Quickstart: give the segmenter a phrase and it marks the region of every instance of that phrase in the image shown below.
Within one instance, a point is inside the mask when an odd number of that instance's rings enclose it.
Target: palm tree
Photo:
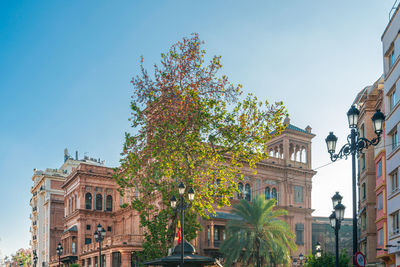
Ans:
[[[293,241],[295,236],[291,231],[287,223],[277,217],[288,214],[286,210],[278,209],[274,209],[275,203],[275,199],[265,200],[264,194],[256,198],[253,202],[242,200],[233,207],[232,213],[238,216],[238,220],[230,220],[227,225],[227,239],[221,244],[220,251],[224,254],[226,261],[226,266],[231,266],[234,262],[239,261],[247,265],[251,265],[259,267],[266,264],[272,265],[281,264],[289,265],[290,259],[290,252],[298,249]]]

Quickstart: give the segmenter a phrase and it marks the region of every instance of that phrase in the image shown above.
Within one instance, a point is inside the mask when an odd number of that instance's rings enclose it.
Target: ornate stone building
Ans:
[[[139,219],[137,213],[130,208],[122,208],[121,204],[130,202],[131,195],[127,194],[123,197],[117,192],[118,187],[113,178],[113,169],[107,167],[90,165],[81,163],[68,177],[62,186],[64,193],[64,230],[61,237],[61,243],[64,251],[60,261],[67,266],[73,263],[78,263],[83,267],[98,267],[99,243],[95,240],[94,236],[98,223],[102,225],[106,232],[104,240],[102,242],[102,266],[131,266],[135,261],[135,251],[141,250],[142,237],[142,230],[139,226]],[[52,266],[58,266],[58,259],[56,256],[52,258]]]
[[[105,239],[102,243],[102,267],[134,266],[136,262],[136,252],[140,250],[143,234],[137,213],[123,204],[131,202],[132,198],[138,197],[134,190],[127,190],[122,198],[119,193],[117,185],[112,177],[113,169],[102,166],[97,166],[80,163],[67,177],[61,187],[64,195],[64,210],[63,231],[61,237],[61,241],[64,251],[60,261],[67,266],[73,263],[78,263],[83,267],[98,267],[99,243],[95,241],[94,234],[97,225],[101,224],[106,231]],[[288,119],[286,130],[279,136],[273,137],[269,144],[269,159],[258,163],[256,176],[248,169],[244,169],[245,179],[238,185],[241,189],[236,198],[231,200],[233,205],[243,198],[250,201],[257,196],[263,194],[267,198],[277,198],[277,207],[288,210],[288,215],[283,218],[290,226],[291,230],[296,234],[296,241],[298,249],[292,256],[297,258],[300,253],[307,255],[312,249],[312,217],[311,200],[312,178],[316,172],[311,169],[311,140],[314,136],[309,126],[304,130],[290,124]],[[225,226],[228,219],[233,218],[230,213],[231,207],[224,207],[217,210],[216,216],[208,220],[199,219],[204,229],[192,243],[199,254],[219,257],[219,246],[225,238]],[[54,250],[51,260],[51,266],[58,267],[58,260]]]
[[[290,226],[291,230],[296,234],[296,242],[298,249],[291,257],[297,257],[301,252],[304,256],[312,250],[312,215],[311,201],[312,179],[316,172],[311,169],[311,140],[315,135],[311,133],[311,129],[309,126],[304,130],[297,127],[291,124],[287,121],[288,126],[282,134],[273,138],[269,143],[269,153],[270,157],[266,160],[261,162],[257,165],[257,174],[253,176],[249,170],[244,170],[245,174],[245,180],[238,186],[243,190],[236,198],[244,198],[251,201],[255,197],[259,195],[264,194],[266,198],[273,198],[277,199],[277,207],[288,210],[288,215],[283,218]],[[225,238],[225,229],[226,223],[232,216],[229,212],[232,207],[225,207],[218,210],[215,217],[208,220],[201,220],[204,231],[200,233],[195,241],[195,245],[197,249],[201,254],[218,257],[220,256],[218,251],[220,245]],[[232,204],[238,203],[238,200],[232,200]]]
[[[31,229],[32,237],[31,243],[32,249],[38,257],[37,266],[49,266],[50,257],[56,255],[56,244],[59,242],[63,229],[64,197],[64,193],[61,187],[67,176],[71,173],[72,169],[76,167],[82,162],[95,165],[101,165],[100,160],[90,159],[87,157],[79,161],[77,151],[75,160],[69,154],[66,148],[64,154],[64,164],[58,169],[52,169],[48,168],[44,171],[34,169],[32,178],[33,184],[31,188],[32,197],[30,201],[32,208],[32,213],[30,216],[32,223]]]

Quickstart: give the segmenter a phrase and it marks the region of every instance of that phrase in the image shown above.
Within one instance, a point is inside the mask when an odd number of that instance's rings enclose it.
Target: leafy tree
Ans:
[[[291,251],[295,251],[297,247],[294,242],[294,235],[291,231],[287,223],[277,217],[286,215],[287,211],[282,209],[276,210],[274,208],[276,201],[275,199],[265,200],[265,195],[259,195],[252,203],[242,199],[238,204],[234,205],[232,213],[238,216],[238,220],[230,220],[227,225],[227,238],[221,245],[220,250],[225,256],[226,261],[225,266],[231,266],[235,261],[240,261],[244,264],[252,266],[260,266],[282,264],[288,265],[290,261],[290,257]]]
[[[336,262],[336,256],[331,253],[325,253],[323,252],[319,258],[315,257],[315,255],[311,254],[307,257],[306,256],[307,261],[305,265],[307,267],[334,267]],[[346,267],[351,266],[351,257],[347,255],[347,253],[345,249],[343,249],[340,254],[339,257],[339,266],[342,267]]]
[[[168,206],[171,195],[177,195],[177,185],[181,180],[188,188],[193,187],[196,193],[192,208],[186,211],[185,220],[185,239],[192,240],[201,227],[196,219],[198,215],[206,217],[215,212],[213,208],[231,204],[229,200],[237,189],[237,181],[242,179],[241,171],[244,165],[254,170],[257,162],[267,157],[266,150],[267,144],[273,133],[277,135],[285,128],[283,121],[287,114],[285,107],[280,103],[270,104],[266,101],[262,102],[250,94],[240,100],[241,85],[233,86],[225,75],[219,76],[218,72],[222,68],[220,56],[214,56],[206,65],[205,60],[206,53],[202,48],[203,43],[196,33],[189,38],[185,38],[172,46],[168,52],[161,54],[161,66],[154,65],[154,76],[150,76],[143,66],[143,57],[141,61],[141,74],[133,78],[131,82],[134,88],[131,104],[131,115],[130,119],[133,133],[126,133],[120,168],[116,169],[115,177],[122,195],[126,188],[135,188],[140,194],[132,203],[132,207],[139,211],[141,224],[145,228],[144,255],[146,259],[165,255],[167,248],[173,244],[178,217],[178,213]]]
[[[24,266],[30,266],[31,264],[31,254],[29,250],[20,248],[15,254],[11,256],[12,261],[13,261],[18,267],[21,261],[23,265]]]

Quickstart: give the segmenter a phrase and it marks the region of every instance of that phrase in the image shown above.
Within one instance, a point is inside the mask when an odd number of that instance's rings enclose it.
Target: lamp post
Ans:
[[[104,240],[106,233],[105,229],[102,227],[100,223],[97,226],[97,230],[95,231],[94,236],[96,241],[99,242],[99,263],[98,267],[102,267],[101,262],[101,241]]]
[[[59,262],[59,267],[60,267],[60,258],[62,254],[63,250],[63,246],[62,248],[61,243],[58,243],[57,247],[56,251],[57,249],[57,253]]]
[[[188,191],[188,198],[190,202],[189,203],[185,202],[184,195],[186,187],[185,186],[183,182],[181,182],[178,187],[178,191],[180,196],[180,201],[178,205],[177,204],[177,200],[175,196],[173,195],[171,199],[170,198],[171,207],[181,212],[180,225],[181,223],[181,244],[180,242],[181,248],[181,262],[180,267],[184,267],[184,210],[190,208],[194,199],[194,191],[191,187]]]
[[[36,252],[36,250],[34,250],[33,253],[33,259],[34,267],[36,267],[37,262],[38,258]]]
[[[303,266],[304,255],[301,253],[300,252],[298,260],[297,258],[295,258],[293,260],[293,265],[296,266],[297,266],[298,262],[299,264],[299,266]]]
[[[320,258],[322,256],[322,252],[320,242],[317,242],[315,247],[316,249],[315,257],[318,258]]]
[[[339,267],[339,249],[338,236],[341,224],[342,219],[343,221],[344,215],[345,207],[342,203],[341,205],[342,196],[337,192],[336,193],[332,198],[332,202],[334,207],[334,211],[332,213],[329,217],[330,223],[335,232],[335,243],[336,263],[336,267]]]
[[[380,136],[383,131],[383,124],[385,117],[383,113],[378,109],[372,117],[373,126],[377,137],[371,140],[369,140],[359,134],[357,127],[358,119],[360,112],[355,106],[352,106],[347,113],[348,121],[351,132],[347,138],[347,142],[336,155],[335,152],[336,145],[338,138],[331,132],[325,140],[327,145],[328,152],[330,156],[331,161],[334,162],[338,159],[347,158],[351,153],[352,159],[352,183],[353,229],[353,263],[355,264],[354,256],[358,250],[357,231],[357,219],[356,196],[356,166],[355,164],[356,154],[360,152],[365,148],[372,146],[376,146],[380,141]]]

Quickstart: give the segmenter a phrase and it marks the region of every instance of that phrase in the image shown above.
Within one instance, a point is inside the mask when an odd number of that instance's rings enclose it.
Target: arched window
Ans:
[[[102,210],[102,196],[101,194],[97,194],[96,197],[96,210]]]
[[[112,211],[112,196],[110,195],[108,195],[106,199],[106,211]]]
[[[277,192],[276,188],[273,188],[272,190],[271,197],[277,200],[278,200]]]
[[[85,196],[85,208],[91,210],[92,208],[92,197],[91,193],[86,193]]]
[[[247,201],[251,201],[251,188],[249,184],[246,184],[245,187],[245,198]]]
[[[265,189],[265,199],[267,200],[271,198],[271,194],[270,189],[271,188],[267,187]]]
[[[243,185],[240,181],[240,183],[238,183],[238,199],[243,199]]]

